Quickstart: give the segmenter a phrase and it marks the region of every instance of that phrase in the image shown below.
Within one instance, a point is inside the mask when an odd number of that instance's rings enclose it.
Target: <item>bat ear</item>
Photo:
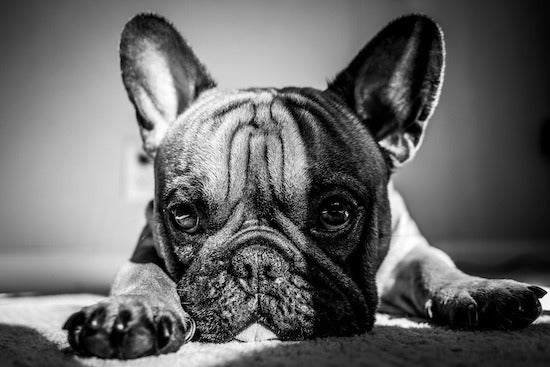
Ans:
[[[122,32],[120,44],[120,62],[123,82],[129,97],[135,108],[145,151],[153,157],[168,127],[198,96],[202,91],[215,87],[215,83],[187,43],[178,32],[165,18],[152,14],[139,14],[129,21]]]
[[[364,47],[346,69],[339,73],[328,89],[340,95],[366,125],[382,149],[388,153],[395,168],[405,163],[413,157],[421,144],[428,121],[437,103],[443,79],[445,54],[443,34],[438,25],[428,17],[420,15],[410,15],[398,19],[389,24]]]

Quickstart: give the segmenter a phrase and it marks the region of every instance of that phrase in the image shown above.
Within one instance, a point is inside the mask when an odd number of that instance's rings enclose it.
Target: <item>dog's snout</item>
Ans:
[[[233,275],[249,282],[254,282],[264,280],[274,280],[284,276],[289,272],[288,265],[281,255],[275,250],[266,245],[253,244],[244,247],[236,251],[232,259],[232,264]]]

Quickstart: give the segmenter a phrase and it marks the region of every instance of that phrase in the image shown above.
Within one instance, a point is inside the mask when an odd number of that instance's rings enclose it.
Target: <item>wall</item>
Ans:
[[[550,79],[546,66],[550,61],[548,48],[550,7],[543,1],[462,1],[458,2],[422,1],[238,1],[234,2],[196,1],[68,1],[44,2],[27,0],[4,4],[0,19],[2,54],[0,67],[0,290],[53,289],[79,289],[107,284],[118,265],[130,254],[143,222],[144,200],[129,202],[124,196],[124,148],[139,140],[133,111],[122,88],[118,66],[118,38],[125,21],[139,11],[155,11],[168,17],[181,30],[222,87],[306,85],[323,88],[326,80],[346,65],[367,40],[392,18],[414,11],[428,13],[440,22],[446,33],[448,56],[446,83],[424,145],[416,159],[395,177],[424,233],[437,244],[478,241],[548,242],[550,217],[550,165],[539,152],[538,133],[542,120],[550,116],[548,104]]]

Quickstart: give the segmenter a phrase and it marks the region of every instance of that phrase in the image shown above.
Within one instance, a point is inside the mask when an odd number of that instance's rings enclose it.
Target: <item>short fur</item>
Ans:
[[[80,354],[111,358],[129,358],[175,351],[188,339],[219,342],[247,338],[249,327],[265,331],[252,337],[291,340],[363,333],[372,329],[376,309],[426,317],[433,322],[459,328],[520,328],[529,324],[541,313],[542,288],[509,280],[490,280],[470,276],[459,271],[447,256],[427,243],[410,217],[404,203],[391,184],[391,173],[413,157],[421,144],[428,121],[437,103],[443,78],[445,52],[442,31],[431,19],[417,14],[400,18],[383,29],[323,91],[310,88],[260,88],[232,91],[221,91],[175,28],[163,18],[152,14],[138,14],[123,30],[120,52],[123,82],[136,111],[145,151],[155,159],[155,195],[147,210],[147,223],[130,263],[119,272],[108,299],[74,314],[66,323],[70,345]],[[198,218],[192,232],[178,224],[174,210],[185,207],[185,218]],[[330,214],[346,220],[334,228],[323,222],[329,204],[343,209]]]

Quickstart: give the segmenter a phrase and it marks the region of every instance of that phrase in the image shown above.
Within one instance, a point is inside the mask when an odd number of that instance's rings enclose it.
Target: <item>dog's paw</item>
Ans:
[[[534,321],[543,312],[539,299],[545,295],[546,291],[539,287],[510,280],[493,280],[467,276],[454,281],[437,290],[425,305],[426,314],[429,319],[436,323],[450,326],[457,329],[516,329],[525,327]]]
[[[120,296],[110,298],[106,300],[85,308],[69,317],[63,328],[68,331],[68,341],[72,348],[79,354],[86,356],[95,356],[104,358],[130,359],[150,355],[174,352],[194,335],[195,325],[192,319],[183,320],[174,312],[145,299],[135,296]]]

